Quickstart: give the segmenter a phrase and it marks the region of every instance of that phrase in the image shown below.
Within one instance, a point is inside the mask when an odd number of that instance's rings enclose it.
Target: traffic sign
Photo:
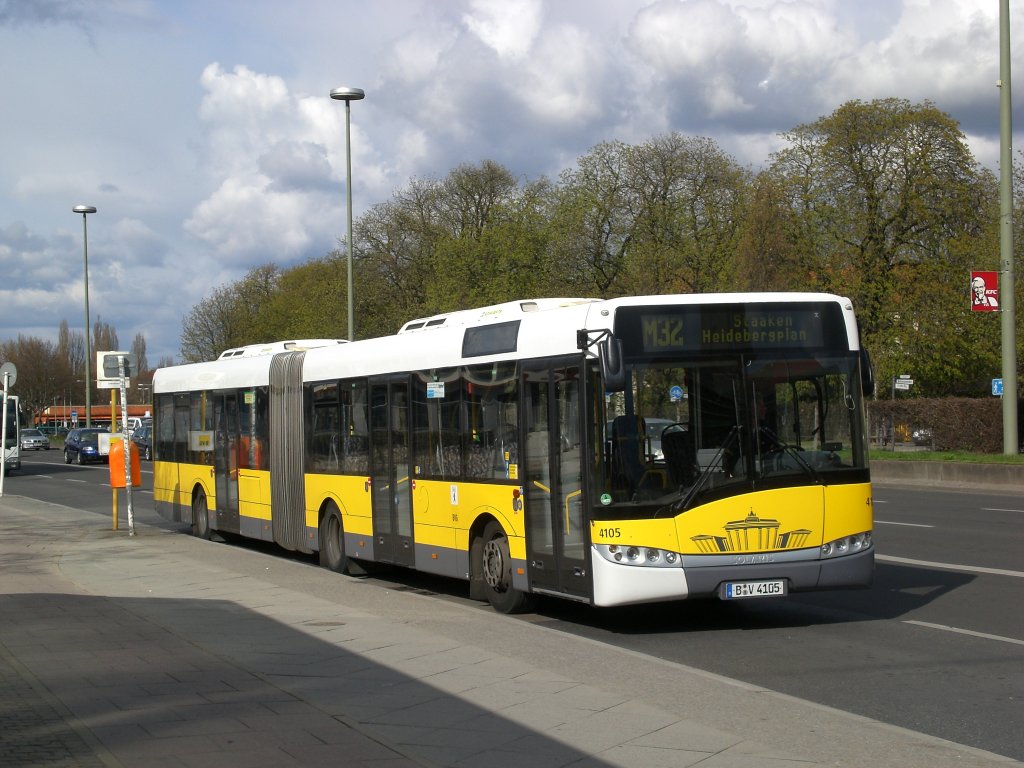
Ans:
[[[1003,396],[1003,378],[992,378],[992,396]]]
[[[8,388],[13,387],[17,379],[17,368],[13,362],[4,362],[0,368],[0,376],[3,380],[3,387]]]
[[[910,389],[913,382],[912,380],[902,379],[897,379],[894,386],[896,390],[907,391]]]

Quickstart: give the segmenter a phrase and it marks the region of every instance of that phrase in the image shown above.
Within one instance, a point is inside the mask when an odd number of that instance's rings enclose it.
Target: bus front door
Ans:
[[[587,532],[583,517],[583,464],[581,451],[585,446],[581,430],[581,383],[579,366],[553,363],[538,367],[528,366],[524,369],[523,392],[523,426],[525,437],[525,474],[523,478],[526,512],[527,554],[531,587],[535,590],[590,600],[591,593],[590,580],[587,573]]]
[[[409,438],[408,419],[409,397],[407,379],[371,383],[371,485],[374,540],[374,558],[379,561],[408,566],[414,565],[413,523],[411,485],[409,466]]]
[[[238,437],[239,415],[237,393],[216,393],[213,398],[214,410],[215,440],[214,458],[217,530],[235,533],[239,532],[238,461]]]

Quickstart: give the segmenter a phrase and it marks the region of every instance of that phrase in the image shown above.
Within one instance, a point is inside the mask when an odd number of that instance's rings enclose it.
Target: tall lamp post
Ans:
[[[91,427],[91,339],[89,303],[88,268],[87,221],[87,215],[97,211],[96,206],[78,205],[73,208],[73,212],[82,214],[83,220],[83,247],[84,281],[85,331],[85,406],[86,428]]]
[[[331,90],[330,95],[332,99],[345,101],[346,111],[346,158],[347,172],[346,181],[347,203],[347,290],[348,312],[348,341],[354,341],[353,263],[352,206],[350,123],[350,109],[351,101],[364,99],[365,94],[362,89],[342,86]]]

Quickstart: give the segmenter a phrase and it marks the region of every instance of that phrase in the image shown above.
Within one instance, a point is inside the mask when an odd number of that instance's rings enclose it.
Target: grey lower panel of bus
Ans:
[[[449,549],[417,544],[415,548],[415,562],[417,570],[449,577],[466,579],[468,574],[469,564],[468,554]]]
[[[374,542],[373,537],[360,534],[355,534],[344,532],[344,541],[345,553],[348,557],[359,560],[374,561]],[[365,546],[359,547],[361,541]]]
[[[260,519],[242,516],[240,519],[240,534],[245,537],[263,540],[272,542],[274,539],[272,526],[270,522]]]
[[[760,564],[728,565],[686,569],[686,580],[690,596],[717,596],[719,584],[728,581],[742,581],[788,579],[790,591],[869,586],[872,580],[874,565],[874,549],[862,553],[826,560]]]
[[[470,568],[468,552],[423,545],[415,545],[415,570],[463,580],[467,580]],[[346,556],[358,561],[363,560],[371,562],[375,559],[373,538],[360,534],[344,533]],[[525,576],[519,577],[514,575],[513,584],[518,589],[526,590],[529,586]],[[513,561],[513,574],[517,568],[525,570],[526,561]],[[315,529],[307,529],[308,533],[313,534]],[[320,545],[317,537],[316,546]]]

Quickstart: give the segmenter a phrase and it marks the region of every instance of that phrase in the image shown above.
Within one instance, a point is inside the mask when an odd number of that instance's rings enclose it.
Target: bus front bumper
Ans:
[[[695,558],[689,558],[685,567],[657,568],[612,563],[594,552],[592,558],[594,591],[593,605],[605,607],[700,597],[718,597],[722,583],[734,582],[786,580],[788,592],[869,587],[872,581],[874,566],[874,547],[854,554],[827,559],[789,560],[785,562],[738,563],[695,566]]]

